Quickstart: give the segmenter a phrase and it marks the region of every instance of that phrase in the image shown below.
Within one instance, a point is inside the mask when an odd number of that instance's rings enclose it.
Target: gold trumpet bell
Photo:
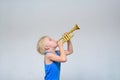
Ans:
[[[80,29],[78,25],[76,23],[75,26],[68,32],[69,34],[75,31],[75,30],[79,30]]]

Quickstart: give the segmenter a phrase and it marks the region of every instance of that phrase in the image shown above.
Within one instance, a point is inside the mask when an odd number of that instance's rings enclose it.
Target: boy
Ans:
[[[67,50],[64,50],[63,45],[63,44],[62,40],[58,41],[56,41],[48,36],[44,36],[42,37],[41,37],[37,44],[37,51],[43,55],[45,55],[44,58],[45,73],[45,75],[44,79],[47,80],[60,80],[60,70],[61,62],[66,62],[67,60],[66,54],[67,55],[68,55],[73,53],[73,49],[71,41],[72,40],[68,40],[67,43]],[[66,36],[70,36],[66,33],[64,37]],[[59,49],[60,50],[56,50],[57,46]]]

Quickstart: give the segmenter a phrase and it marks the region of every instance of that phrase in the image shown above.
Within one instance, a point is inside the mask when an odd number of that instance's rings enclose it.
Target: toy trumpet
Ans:
[[[67,34],[62,35],[62,36],[58,41],[62,40],[63,43],[67,42],[69,40],[74,36],[73,32],[76,30],[79,30],[80,29],[78,25],[76,23],[73,28],[68,32],[67,33]]]

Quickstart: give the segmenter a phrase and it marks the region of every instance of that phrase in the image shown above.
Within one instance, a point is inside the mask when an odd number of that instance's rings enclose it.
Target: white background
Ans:
[[[44,35],[48,35],[55,39],[59,39],[63,33],[69,31],[75,24],[79,25],[81,29],[75,32],[75,36],[72,40],[74,49],[74,53],[68,57],[68,61],[62,64],[61,71],[61,80],[120,80],[120,0],[0,0],[0,80],[44,80],[44,71],[43,56],[39,54],[36,50],[36,44],[39,38]]]

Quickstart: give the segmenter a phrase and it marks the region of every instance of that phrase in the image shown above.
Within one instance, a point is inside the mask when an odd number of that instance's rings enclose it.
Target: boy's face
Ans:
[[[52,48],[56,48],[57,46],[57,41],[56,41],[53,39],[49,37],[45,38],[46,47],[47,46]]]

